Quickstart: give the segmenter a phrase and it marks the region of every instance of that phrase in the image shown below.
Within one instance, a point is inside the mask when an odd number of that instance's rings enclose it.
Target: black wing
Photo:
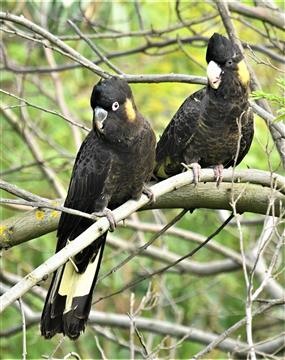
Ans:
[[[156,164],[154,172],[155,176],[162,178],[167,177],[178,172],[176,168],[181,166],[180,164],[183,160],[183,156],[184,150],[191,138],[195,133],[199,120],[201,109],[201,104],[206,92],[206,88],[203,88],[191,95],[184,101],[166,128],[157,144],[156,153]]]
[[[100,140],[94,132],[90,132],[82,144],[76,158],[71,178],[67,196],[63,206],[89,213],[102,210],[108,204],[104,204],[103,195],[105,181],[109,173],[111,164],[111,154],[105,150]],[[58,242],[56,251],[58,251],[66,245],[67,239],[72,240],[88,228],[92,224],[91,220],[66,213],[62,213],[59,223],[57,235],[58,237]]]

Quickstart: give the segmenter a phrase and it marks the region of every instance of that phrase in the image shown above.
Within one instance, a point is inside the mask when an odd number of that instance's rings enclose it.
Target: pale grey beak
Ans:
[[[108,113],[107,111],[100,107],[95,107],[94,112],[93,120],[93,124],[99,131],[103,129],[103,126],[104,122],[108,115]]]
[[[217,89],[219,86],[221,82],[222,69],[220,68],[218,64],[213,61],[210,61],[207,68],[207,75],[210,86],[214,89]]]

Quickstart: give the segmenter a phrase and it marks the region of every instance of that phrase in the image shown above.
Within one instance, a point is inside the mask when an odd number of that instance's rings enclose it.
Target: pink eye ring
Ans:
[[[112,105],[112,110],[115,111],[119,108],[119,103],[118,102],[114,102]]]

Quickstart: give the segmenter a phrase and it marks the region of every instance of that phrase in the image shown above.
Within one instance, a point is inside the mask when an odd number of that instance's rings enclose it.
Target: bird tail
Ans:
[[[92,295],[97,279],[103,254],[107,234],[105,234],[95,241],[100,241],[97,251],[86,267],[83,272],[78,272],[75,262],[71,259],[54,273],[52,280],[46,299],[41,319],[41,334],[48,339],[52,337],[57,333],[62,333],[73,340],[77,339],[84,330],[90,312],[92,301]]]

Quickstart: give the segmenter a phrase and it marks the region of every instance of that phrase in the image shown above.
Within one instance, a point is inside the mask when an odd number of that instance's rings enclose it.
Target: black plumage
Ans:
[[[250,77],[241,52],[231,41],[216,32],[210,39],[207,47],[206,60],[208,64],[207,72],[208,78],[208,85],[188,97],[180,107],[164,131],[157,145],[156,154],[156,163],[154,172],[155,178],[166,178],[181,172],[184,168],[182,164],[193,164],[198,166],[198,171],[194,173],[196,183],[198,179],[199,167],[215,167],[217,180],[221,180],[222,168],[239,164],[249,150],[252,140],[254,131],[253,126],[253,114],[248,101],[249,83]]]
[[[93,128],[82,144],[76,158],[67,195],[64,206],[89,213],[106,214],[111,221],[112,215],[110,211],[130,199],[138,199],[144,191],[149,194],[145,187],[145,183],[149,180],[153,170],[155,154],[155,136],[149,124],[137,110],[130,88],[126,81],[116,77],[112,77],[106,80],[102,80],[94,87],[91,98],[91,105],[94,114],[93,121]],[[41,332],[44,337],[50,338],[57,333],[62,333],[75,340],[84,329],[91,308],[92,294],[97,278],[103,253],[107,233],[105,233],[54,273],[43,310],[41,321]],[[56,251],[58,251],[88,228],[93,223],[91,220],[62,212],[57,233],[58,241]]]

